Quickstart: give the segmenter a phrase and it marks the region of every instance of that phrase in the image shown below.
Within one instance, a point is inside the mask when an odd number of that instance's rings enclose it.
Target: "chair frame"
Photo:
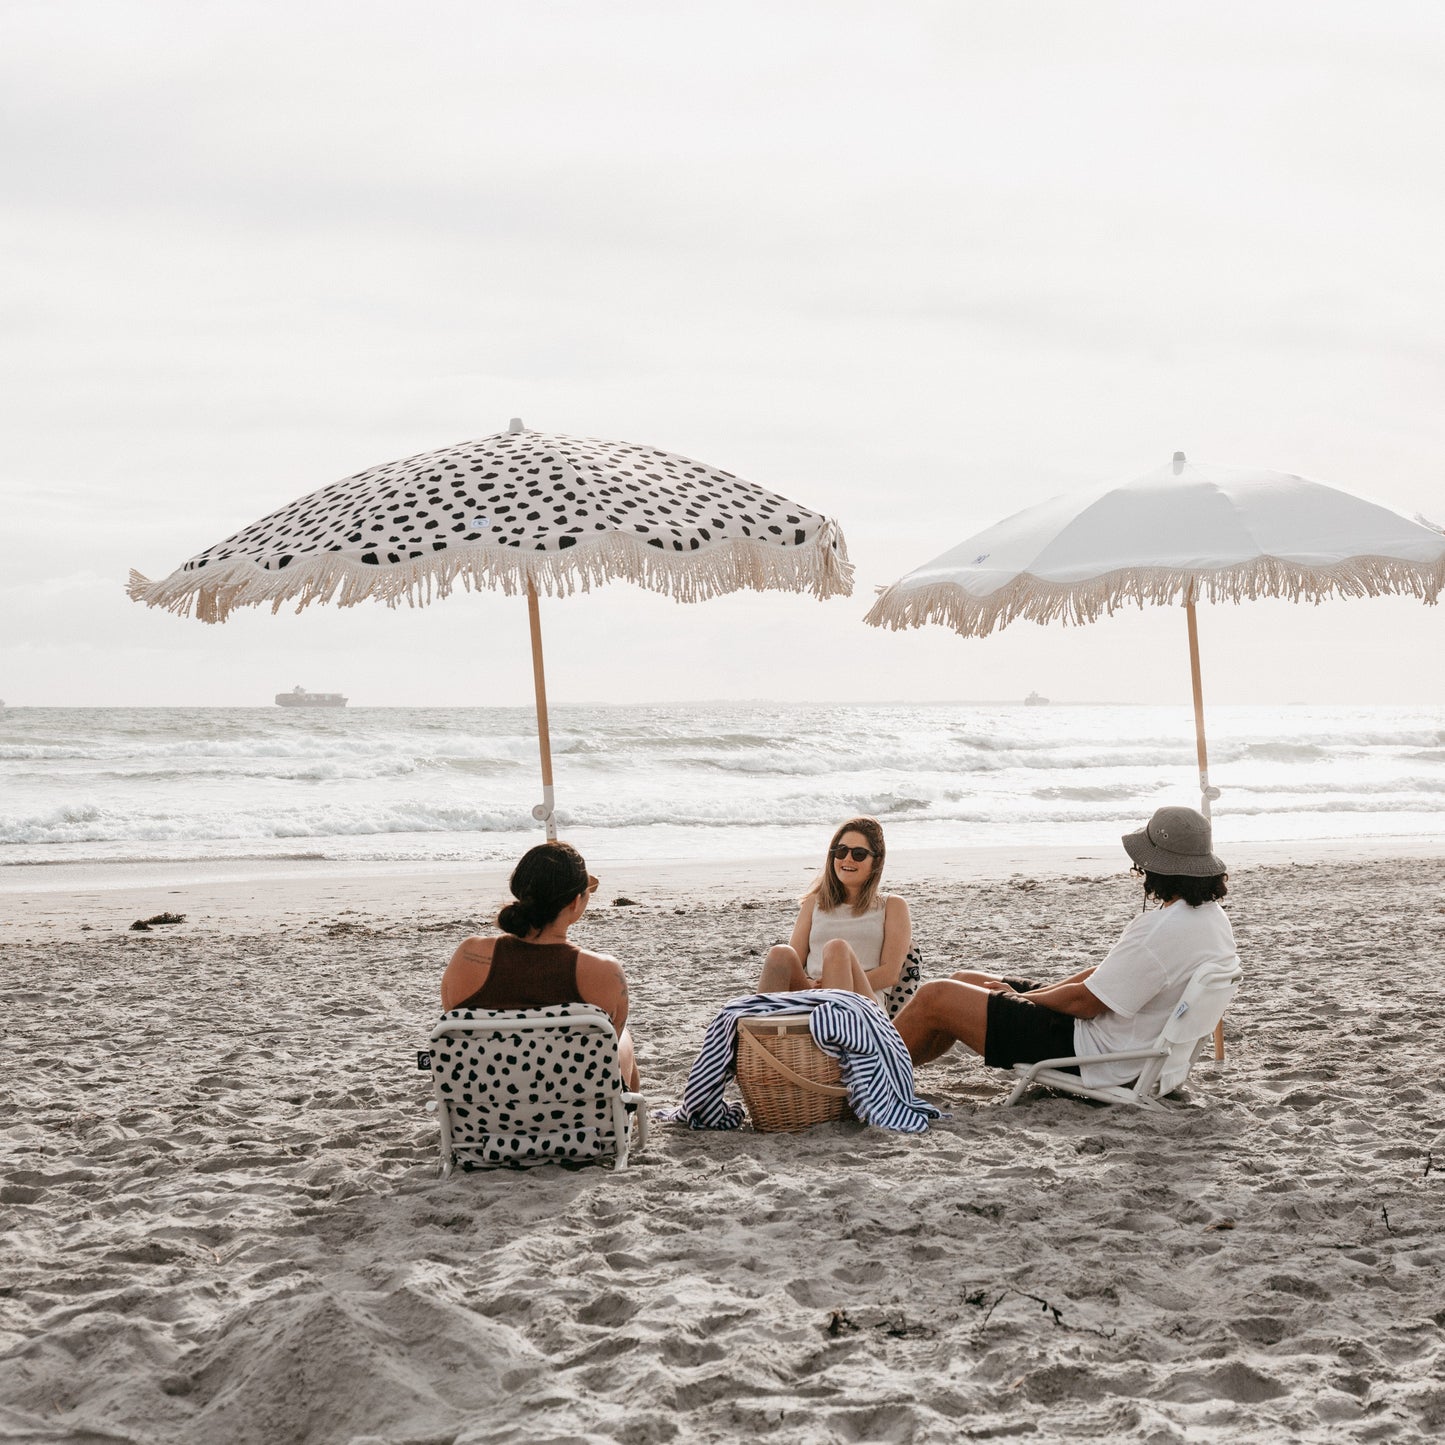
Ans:
[[[538,1010],[496,1011],[486,1019],[443,1019],[432,1031],[428,1042],[433,1047],[446,1036],[469,1033],[473,1035],[556,1032],[570,1034],[600,1033],[616,1041],[617,1035],[609,1017],[601,1009],[591,1005],[573,1005],[588,1012],[575,1012],[565,1016],[545,1016]],[[638,1123],[636,1150],[644,1148],[649,1133],[646,1100],[643,1094],[625,1088],[613,1094],[610,1110],[615,1142],[615,1170],[625,1171],[631,1152],[631,1123],[634,1116]],[[441,1178],[450,1177],[455,1165],[448,1100],[443,1096],[435,1065],[432,1071],[433,1092],[432,1109],[437,1113],[440,1130]]]
[[[1107,1103],[1154,1109],[1168,1108],[1159,1087],[1165,1063],[1180,1045],[1193,1042],[1185,1075],[1173,1088],[1181,1087],[1201,1053],[1210,1042],[1243,977],[1237,957],[1221,963],[1217,961],[1204,964],[1191,976],[1178,1004],[1154,1045],[1144,1049],[1083,1056],[1059,1057],[1013,1067],[1019,1080],[1004,1104],[1015,1105],[1030,1088],[1042,1087]],[[1064,1068],[1094,1063],[1138,1061],[1144,1066],[1133,1085],[1087,1086],[1077,1074],[1063,1072]]]

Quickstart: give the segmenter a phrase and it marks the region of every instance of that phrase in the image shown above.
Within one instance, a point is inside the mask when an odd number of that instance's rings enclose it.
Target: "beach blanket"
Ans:
[[[736,1129],[744,1121],[744,1106],[723,1100],[724,1089],[736,1070],[738,1019],[783,1012],[809,1013],[810,1032],[818,1046],[838,1061],[853,1112],[862,1122],[891,1131],[915,1133],[926,1130],[930,1119],[942,1117],[941,1110],[915,1096],[912,1063],[900,1035],[876,1003],[850,991],[816,989],[790,993],[768,993],[743,996],[727,1002],[707,1028],[702,1048],[689,1074],[682,1105],[657,1112],[660,1119],[686,1123],[694,1129]]]

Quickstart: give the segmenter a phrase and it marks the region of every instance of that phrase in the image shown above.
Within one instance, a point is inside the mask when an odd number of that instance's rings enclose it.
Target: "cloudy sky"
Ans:
[[[500,595],[460,595],[429,609],[241,613],[216,628],[133,605],[122,591],[131,566],[154,578],[285,501],[370,465],[502,429],[514,414],[539,430],[648,442],[728,469],[840,519],[858,572],[854,599],[746,595],[688,608],[623,584],[543,607],[553,701],[1011,698],[1035,688],[1057,698],[1180,702],[1189,691],[1182,613],[1166,608],[1075,630],[1020,624],[984,642],[863,627],[873,590],[1024,504],[1166,462],[1170,454],[1297,471],[1379,497],[1406,513],[1445,514],[1445,85],[1445,6],[1423,3],[883,0],[559,3],[344,0],[3,0],[0,11],[3,218],[0,222],[0,476],[5,566],[0,575],[0,696],[13,704],[262,704],[291,684],[346,691],[357,704],[527,702],[531,694],[524,608]],[[1445,702],[1445,609],[1388,599],[1311,608],[1269,603],[1201,610],[1206,689],[1213,700]]]

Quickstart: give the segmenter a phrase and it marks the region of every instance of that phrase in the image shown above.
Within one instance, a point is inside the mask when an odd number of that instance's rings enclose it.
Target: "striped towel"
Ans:
[[[940,1110],[915,1096],[912,1064],[902,1040],[878,1004],[850,991],[816,989],[790,993],[767,993],[742,996],[726,1003],[707,1029],[701,1051],[690,1072],[682,1105],[657,1112],[658,1119],[686,1123],[694,1129],[735,1129],[744,1121],[744,1106],[723,1100],[724,1089],[736,1070],[738,1019],[782,1012],[809,1012],[811,1034],[820,1048],[838,1061],[853,1112],[861,1121],[888,1130],[912,1133],[926,1131],[930,1119],[942,1117]]]

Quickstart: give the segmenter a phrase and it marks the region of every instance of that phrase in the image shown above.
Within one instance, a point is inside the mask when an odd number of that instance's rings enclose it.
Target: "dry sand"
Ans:
[[[1052,1097],[1004,1110],[1005,1079],[960,1052],[920,1072],[920,1090],[952,1113],[924,1136],[900,1137],[843,1124],[795,1137],[661,1128],[624,1175],[600,1168],[437,1176],[436,1131],[413,1058],[437,1012],[436,983],[453,941],[475,926],[467,879],[151,883],[135,892],[65,887],[1,898],[6,1082],[0,1105],[0,1441],[339,1442],[852,1440],[1405,1441],[1438,1439],[1445,1428],[1445,1115],[1440,985],[1445,958],[1445,860],[1254,862],[1237,870],[1229,904],[1246,968],[1245,990],[1227,1022],[1229,1061],[1195,1071],[1187,1106],[1157,1118]],[[657,1105],[677,1099],[706,1022],[722,999],[750,989],[764,947],[788,933],[800,867],[742,880],[728,865],[648,885],[648,868],[612,872],[579,937],[628,963],[647,1091]],[[930,975],[967,964],[1063,974],[1099,957],[1138,906],[1138,890],[1105,852],[1010,878],[1005,867],[900,866]],[[131,919],[166,908],[188,914],[183,926],[131,934]]]

